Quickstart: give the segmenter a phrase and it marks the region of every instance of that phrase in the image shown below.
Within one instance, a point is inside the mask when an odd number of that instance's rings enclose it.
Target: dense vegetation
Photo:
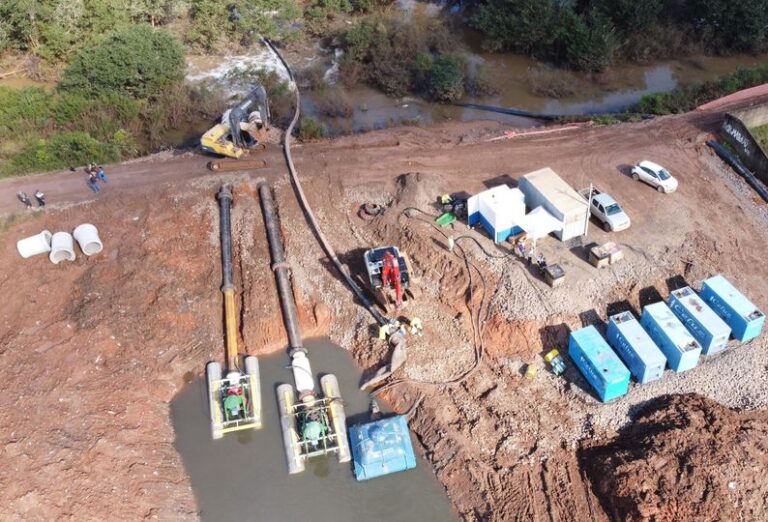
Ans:
[[[180,44],[164,31],[140,24],[113,32],[97,42],[83,48],[64,71],[58,88],[54,90],[32,87],[22,89],[0,88],[0,159],[4,160],[0,167],[3,173],[20,173],[88,163],[114,161],[142,152],[152,150],[162,143],[163,133],[184,123],[201,111],[216,114],[220,109],[215,96],[204,95],[183,85],[185,62]]]
[[[666,114],[687,112],[703,104],[739,90],[762,84],[768,82],[768,64],[758,67],[738,70],[717,80],[678,88],[670,92],[647,95],[640,99],[637,110],[640,112],[654,114]]]
[[[618,58],[641,60],[675,56],[696,50],[721,54],[736,52],[762,52],[768,50],[768,0],[550,0],[480,0],[470,21],[471,25],[481,31],[485,37],[484,46],[491,50],[509,50],[582,70],[599,70]]]
[[[125,29],[137,23],[146,23],[154,27],[165,27],[189,45],[208,50],[234,42],[246,44],[261,35],[269,37],[288,37],[296,30],[288,23],[299,16],[300,12],[294,0],[230,0],[226,2],[219,0],[3,0],[0,4],[0,51],[13,50],[31,54],[49,64],[66,62],[83,48],[94,44],[112,31]]]
[[[386,93],[395,96],[402,96],[409,92],[416,92],[436,101],[452,101],[461,97],[465,91],[466,66],[462,58],[455,53],[457,46],[455,35],[439,18],[413,17],[406,20],[396,17],[376,15],[362,18],[347,31],[344,38],[345,54],[341,66],[342,81],[347,85],[353,85],[362,80],[376,86]]]

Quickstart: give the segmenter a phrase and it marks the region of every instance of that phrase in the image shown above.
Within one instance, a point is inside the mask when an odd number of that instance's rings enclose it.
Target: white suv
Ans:
[[[659,165],[649,161],[643,161],[632,168],[632,176],[634,180],[641,180],[656,188],[659,192],[666,193],[672,193],[678,188],[678,181],[665,169]]]

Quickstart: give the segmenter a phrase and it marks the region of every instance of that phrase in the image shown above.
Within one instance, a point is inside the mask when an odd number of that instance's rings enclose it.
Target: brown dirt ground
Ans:
[[[633,219],[633,227],[620,237],[627,250],[626,264],[601,272],[586,266],[577,245],[570,250],[550,239],[542,248],[569,271],[567,288],[551,291],[515,260],[486,257],[477,246],[466,246],[486,280],[472,279],[473,304],[488,301],[483,360],[469,377],[455,386],[406,383],[388,392],[387,398],[401,411],[423,396],[410,421],[414,435],[463,520],[608,520],[620,514],[643,513],[656,500],[632,497],[634,454],[627,449],[615,473],[598,482],[578,460],[578,446],[594,438],[598,448],[623,447],[621,432],[631,400],[612,409],[597,405],[573,372],[557,380],[542,369],[533,383],[521,378],[521,362],[539,362],[542,350],[565,340],[569,329],[582,325],[585,311],[601,315],[610,304],[623,300],[638,309],[648,287],[665,294],[669,278],[682,276],[692,281],[723,271],[763,309],[767,307],[765,217],[753,197],[746,198],[724,181],[703,143],[721,116],[704,112],[646,122],[495,140],[510,130],[496,123],[451,124],[429,129],[394,129],[298,147],[294,154],[312,205],[343,260],[358,272],[360,251],[375,244],[396,243],[411,255],[419,279],[418,297],[405,311],[425,320],[425,337],[410,341],[408,363],[398,377],[439,382],[458,374],[474,362],[469,283],[462,260],[446,255],[442,238],[429,224],[401,214],[408,205],[428,210],[436,194],[461,190],[472,192],[549,164],[577,188],[592,180],[622,203]],[[168,409],[175,392],[223,351],[216,190],[222,181],[235,183],[234,242],[244,347],[255,355],[283,348],[284,338],[255,187],[262,178],[273,182],[305,334],[328,335],[351,352],[367,376],[386,360],[388,349],[369,335],[370,320],[330,270],[295,200],[277,149],[266,151],[269,168],[249,174],[214,175],[205,171],[205,158],[191,154],[157,157],[110,168],[110,182],[97,198],[89,194],[78,174],[55,174],[0,182],[0,212],[8,212],[19,187],[42,188],[53,204],[43,212],[13,214],[3,219],[0,235],[7,247],[0,253],[0,358],[5,392],[0,400],[0,519],[195,519],[196,505],[173,441]],[[43,257],[20,260],[13,242],[44,228],[69,230],[83,221],[99,225],[106,249],[100,255],[54,266]],[[680,179],[680,190],[667,198],[623,175],[626,166],[645,157],[658,159]],[[731,457],[691,460],[690,481],[726,476],[716,470]],[[367,200],[387,205],[386,214],[372,220],[360,219],[356,209]],[[765,407],[753,388],[722,400]],[[765,445],[765,430],[754,429],[744,444]],[[616,488],[617,504],[598,501],[605,487]],[[684,445],[670,448],[668,458],[688,462]],[[733,512],[750,521],[751,505],[746,498]],[[481,238],[482,247],[500,257],[507,253]],[[602,242],[610,237],[592,226],[590,238]],[[679,435],[695,433],[700,426],[692,421]],[[762,342],[742,349],[766,350]],[[754,462],[764,474],[765,461]],[[460,226],[452,233],[471,234]]]

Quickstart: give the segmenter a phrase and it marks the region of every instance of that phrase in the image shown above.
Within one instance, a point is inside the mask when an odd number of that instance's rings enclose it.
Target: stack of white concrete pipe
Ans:
[[[55,264],[66,260],[73,261],[76,257],[74,246],[76,240],[81,250],[87,257],[102,252],[103,245],[99,237],[97,228],[91,224],[81,224],[75,228],[72,234],[65,232],[57,232],[53,234],[48,230],[44,230],[37,235],[28,237],[17,242],[17,249],[22,257],[26,258],[43,253],[49,253],[49,260]]]

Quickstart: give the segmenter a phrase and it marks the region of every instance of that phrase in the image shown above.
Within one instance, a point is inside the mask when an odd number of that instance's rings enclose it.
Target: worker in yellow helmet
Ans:
[[[421,320],[417,317],[411,318],[409,323],[410,329],[410,333],[413,335],[423,336],[423,325]]]

